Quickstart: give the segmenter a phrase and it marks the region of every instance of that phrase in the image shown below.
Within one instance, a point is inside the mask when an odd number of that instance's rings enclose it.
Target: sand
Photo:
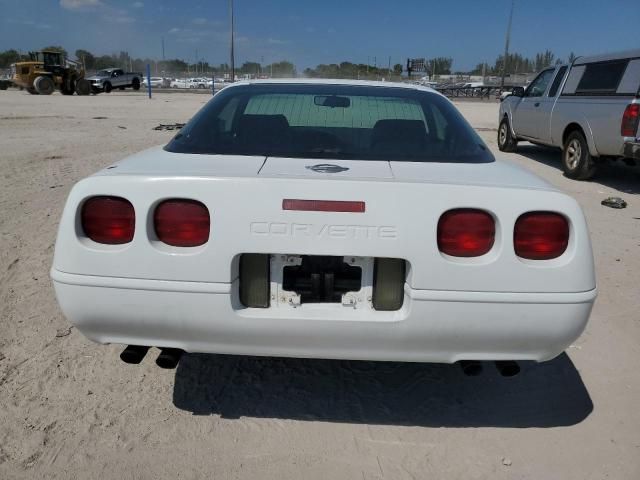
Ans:
[[[521,376],[505,379],[489,367],[481,377],[465,378],[457,366],[188,355],[174,372],[158,369],[151,354],[138,366],[124,365],[118,358],[121,346],[99,346],[88,341],[61,316],[48,275],[58,222],[66,196],[75,182],[110,163],[149,146],[166,143],[173,133],[151,130],[160,123],[186,122],[209,97],[184,93],[156,94],[152,101],[128,91],[89,97],[37,96],[12,90],[0,92],[0,478],[159,479],[226,478],[243,479],[512,479],[640,479],[640,295],[640,197],[640,170],[620,165],[607,166],[593,182],[576,182],[562,177],[557,151],[529,145],[503,158],[530,169],[575,197],[584,209],[591,230],[600,294],[586,332],[564,355],[542,365],[524,364]],[[458,107],[494,150],[498,103],[494,102],[458,102]],[[622,196],[630,206],[618,211],[599,205],[609,195]]]

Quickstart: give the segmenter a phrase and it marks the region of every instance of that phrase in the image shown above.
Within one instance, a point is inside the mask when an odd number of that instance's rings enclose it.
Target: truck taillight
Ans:
[[[623,115],[621,125],[621,135],[627,137],[635,137],[638,129],[638,125],[640,117],[640,104],[636,103],[632,104],[629,104],[626,108]]]
[[[476,209],[455,209],[445,212],[439,219],[437,231],[437,241],[439,250],[444,254],[457,257],[474,257],[483,255],[489,252],[494,244],[495,236],[495,221],[489,213]]]
[[[516,255],[522,258],[534,260],[547,260],[559,257],[566,251],[569,239],[569,225],[567,219],[558,213],[548,212],[530,212],[520,216],[516,222],[514,230],[514,246]]]
[[[86,200],[82,206],[81,213],[81,226],[86,236],[95,242],[105,244],[115,245],[128,243],[132,241],[135,229],[135,212],[132,204],[124,198],[112,196],[96,196]]]
[[[209,240],[210,224],[210,216],[207,207],[199,201],[185,199],[172,199],[161,202],[156,208],[154,214],[154,226],[156,235],[160,241],[172,246],[183,247],[193,247],[205,244]]]

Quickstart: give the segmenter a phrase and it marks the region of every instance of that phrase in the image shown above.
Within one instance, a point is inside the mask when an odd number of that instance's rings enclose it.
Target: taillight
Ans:
[[[205,205],[198,201],[185,199],[171,199],[160,203],[156,208],[154,214],[154,224],[155,232],[159,240],[169,245],[181,247],[193,247],[205,244],[209,240],[210,222],[209,211]]]
[[[530,212],[520,216],[516,222],[514,230],[514,246],[516,255],[522,258],[536,260],[547,260],[556,258],[563,254],[568,246],[569,236],[569,224],[565,217],[559,214],[551,212]]]
[[[495,223],[493,217],[485,211],[474,209],[456,209],[445,212],[439,219],[437,231],[437,237],[438,247],[441,252],[448,255],[458,257],[474,257],[483,255],[490,251],[494,243],[495,235]]]
[[[621,125],[621,135],[627,137],[635,137],[638,129],[638,124],[640,116],[640,104],[634,103],[636,104],[629,104],[626,108],[623,115]]]
[[[97,243],[108,244],[123,244],[131,242],[133,238],[135,229],[135,214],[133,206],[129,201],[121,197],[107,196],[96,196],[85,201],[81,210],[81,222],[82,228],[86,236]]]

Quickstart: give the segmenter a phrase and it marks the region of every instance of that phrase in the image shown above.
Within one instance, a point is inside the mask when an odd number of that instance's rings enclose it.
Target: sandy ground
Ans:
[[[561,175],[558,152],[528,145],[505,159],[527,167],[577,198],[586,213],[592,235],[600,292],[587,332],[563,356],[541,365],[525,365],[520,377],[503,379],[490,367],[480,378],[465,378],[456,366],[191,355],[184,358],[176,372],[157,369],[152,354],[137,368],[118,361],[119,346],[102,347],[89,342],[67,323],[59,311],[48,276],[58,221],[68,191],[77,180],[126,155],[152,145],[165,143],[173,133],[151,130],[159,123],[186,122],[209,97],[201,95],[157,94],[151,102],[142,95],[122,92],[94,97],[32,96],[15,90],[0,92],[0,478],[161,479],[191,478],[330,479],[623,479],[640,479],[640,299],[639,292],[640,200],[640,170],[617,165],[605,168],[594,182],[572,182]],[[494,150],[497,103],[461,102],[458,106]],[[608,195],[620,195],[630,203],[626,210],[612,210],[599,204]]]

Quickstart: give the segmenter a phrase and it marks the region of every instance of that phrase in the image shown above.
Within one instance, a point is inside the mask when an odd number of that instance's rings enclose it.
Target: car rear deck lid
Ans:
[[[260,171],[260,176],[275,177],[303,177],[323,179],[329,178],[333,180],[340,179],[352,180],[361,179],[393,179],[393,175],[388,161],[350,160],[321,159],[289,158],[269,157]]]

